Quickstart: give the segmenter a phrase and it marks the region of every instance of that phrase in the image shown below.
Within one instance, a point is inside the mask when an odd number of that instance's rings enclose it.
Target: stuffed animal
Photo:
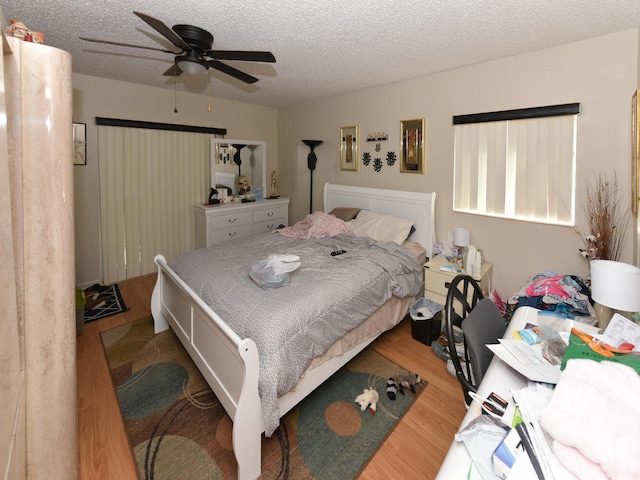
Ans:
[[[412,393],[416,393],[416,386],[420,385],[422,381],[419,375],[413,372],[408,372],[410,373],[390,377],[387,382],[387,394],[390,400],[395,400],[398,392],[404,395],[404,390],[409,389]]]
[[[374,414],[376,410],[377,404],[379,400],[379,394],[375,389],[371,388],[372,389],[364,389],[363,393],[357,397],[356,396],[355,402],[359,404],[361,411],[365,411],[370,406],[370,413]]]

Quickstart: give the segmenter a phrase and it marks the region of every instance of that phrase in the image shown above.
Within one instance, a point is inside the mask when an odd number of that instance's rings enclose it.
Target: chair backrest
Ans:
[[[462,329],[464,334],[466,347],[469,353],[473,374],[475,391],[480,383],[493,357],[493,352],[485,345],[495,343],[504,335],[506,326],[504,319],[495,304],[489,299],[485,298],[479,302],[462,323]]]
[[[492,352],[486,347],[486,343],[494,343],[505,333],[505,321],[491,300],[485,299],[481,289],[477,282],[470,275],[460,274],[453,279],[449,288],[445,305],[445,328],[451,360],[464,394],[465,403],[470,406],[471,400],[469,392],[476,392],[484,374],[493,356]],[[462,363],[457,354],[453,325],[460,326],[464,333],[464,357]]]

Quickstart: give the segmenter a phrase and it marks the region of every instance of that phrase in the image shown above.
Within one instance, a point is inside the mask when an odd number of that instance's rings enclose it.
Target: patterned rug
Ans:
[[[154,336],[151,317],[103,332],[102,339],[129,440],[133,449],[141,480],[182,479],[232,479],[237,477],[237,467],[231,445],[231,421],[173,332],[169,330]],[[278,430],[270,438],[262,437],[262,479],[352,479],[356,477],[408,409],[416,396],[411,391],[391,401],[386,394],[387,378],[407,372],[368,347],[284,417]],[[381,399],[375,414],[361,410],[355,399],[367,387],[375,387]],[[427,386],[424,382],[417,388],[417,396]]]
[[[84,322],[86,323],[120,313],[124,311],[128,310],[122,298],[119,288],[117,284],[106,286],[96,284],[84,290],[87,303],[86,302],[84,313]]]

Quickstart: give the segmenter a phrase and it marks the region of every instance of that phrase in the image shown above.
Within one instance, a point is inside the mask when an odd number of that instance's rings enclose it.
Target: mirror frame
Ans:
[[[419,119],[404,120],[400,122],[400,171],[406,173],[419,173],[421,174],[425,172],[425,137],[426,133],[425,124],[425,118]]]
[[[358,171],[359,160],[358,159],[358,126],[340,127],[340,169],[346,171]]]
[[[210,148],[210,177],[209,182],[211,187],[214,187],[216,183],[215,180],[216,164],[220,164],[221,154],[223,155],[222,161],[223,163],[236,166],[233,160],[233,154],[234,148],[230,145],[237,144],[245,145],[248,147],[255,147],[255,150],[260,150],[256,154],[256,159],[262,161],[261,170],[262,180],[261,184],[263,192],[267,192],[267,181],[266,174],[267,168],[266,163],[266,142],[258,140],[232,139],[225,138],[212,138]],[[257,186],[252,184],[251,187]],[[233,188],[235,192],[235,184]],[[242,148],[244,150],[249,148]]]

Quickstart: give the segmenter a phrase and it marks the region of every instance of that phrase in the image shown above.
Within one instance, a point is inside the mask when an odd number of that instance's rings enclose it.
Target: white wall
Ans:
[[[94,117],[102,117],[221,128],[226,128],[228,138],[267,141],[267,172],[275,169],[278,156],[277,139],[277,109],[212,97],[178,92],[177,97],[178,113],[174,113],[174,91],[81,75],[73,74],[73,122],[87,123],[87,166],[74,166],[76,251],[76,284],[90,284],[101,281],[100,258],[100,217],[97,148],[97,128]]]
[[[583,106],[578,120],[577,171],[577,222],[580,229],[586,226],[582,208],[585,180],[593,171],[616,172],[620,183],[628,193],[631,151],[630,136],[631,97],[638,85],[638,30],[625,32],[449,71],[407,81],[331,97],[279,110],[278,128],[279,174],[281,194],[292,197],[290,221],[294,222],[304,217],[309,208],[309,171],[306,165],[307,148],[301,139],[315,139],[325,141],[316,150],[318,162],[314,175],[314,210],[322,209],[322,186],[324,182],[436,192],[436,233],[439,241],[457,225],[470,228],[472,242],[482,250],[485,258],[494,265],[493,286],[506,301],[529,277],[549,268],[561,274],[588,275],[587,264],[576,253],[582,242],[572,228],[534,224],[452,212],[453,115],[578,102]],[[389,167],[385,164],[380,173],[360,164],[360,172],[342,172],[339,167],[339,130],[341,126],[359,125],[361,140],[370,132],[387,131],[390,140],[382,143],[381,157],[383,161],[387,151],[399,152],[399,121],[414,118],[427,118],[426,174],[399,173],[399,166]],[[633,238],[631,227],[621,261],[632,262]],[[369,151],[375,156],[372,143],[360,141],[360,152]]]

